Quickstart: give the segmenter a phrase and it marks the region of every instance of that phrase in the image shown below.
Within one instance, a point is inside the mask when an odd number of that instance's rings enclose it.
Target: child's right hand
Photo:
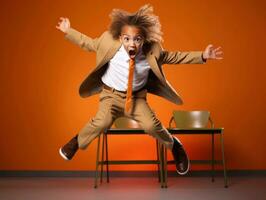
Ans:
[[[60,20],[62,21],[59,21],[57,26],[56,27],[56,28],[65,33],[70,27],[70,22],[68,18],[66,18],[60,17]]]

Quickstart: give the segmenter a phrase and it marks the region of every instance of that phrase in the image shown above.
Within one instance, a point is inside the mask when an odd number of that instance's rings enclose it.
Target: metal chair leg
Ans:
[[[163,161],[162,148],[162,144],[161,146],[160,142],[158,142],[159,152],[160,167],[160,176],[161,184],[161,188],[164,188],[164,184],[163,179],[164,181],[163,174]]]
[[[166,176],[165,171],[166,173],[165,167],[166,169],[165,164],[165,154],[164,145],[162,144],[160,144],[160,162],[161,166],[160,164],[161,178],[161,188],[165,188],[167,187],[166,183],[166,179],[165,178]]]
[[[167,165],[167,148],[164,146],[163,145],[164,151],[164,187],[167,188],[168,187],[167,184],[167,175],[168,177],[167,172],[168,172]]]
[[[221,142],[222,156],[223,167],[224,175],[224,187],[227,188],[228,188],[227,176],[226,172],[225,159],[224,146],[223,131],[222,131],[220,135]]]
[[[156,138],[156,149],[157,161],[160,162],[160,160],[158,148],[158,141]],[[161,182],[160,171],[160,164],[157,164],[157,168],[158,178],[158,182]]]
[[[96,159],[96,164],[95,177],[95,181],[94,188],[97,188],[98,186],[98,173],[99,159],[99,155],[100,141],[101,135],[99,135],[98,138],[97,152]]]
[[[109,163],[108,158],[108,142],[107,137],[108,139],[107,134],[106,132],[105,134],[105,149],[106,153],[105,151],[106,161],[106,165],[107,179],[107,183],[109,183],[109,164],[108,161]]]
[[[212,151],[212,160],[211,164],[212,170],[211,175],[212,173],[212,182],[216,181],[214,179],[215,174],[214,176],[214,174],[215,170],[214,172],[214,160],[215,162],[214,153],[214,148],[215,150],[214,145],[214,133],[212,133],[211,137],[212,135],[212,142],[211,143],[212,147],[210,148],[212,148],[211,153]]]
[[[102,152],[101,163],[101,168],[100,179],[100,183],[102,183],[103,175],[103,170],[104,160],[104,156],[105,142],[105,133],[103,133],[102,139],[103,137],[102,144],[102,150],[101,154]]]

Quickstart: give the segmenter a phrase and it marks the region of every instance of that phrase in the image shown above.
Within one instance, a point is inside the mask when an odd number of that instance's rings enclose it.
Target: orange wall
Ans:
[[[60,16],[69,18],[73,27],[92,37],[98,36],[105,30],[109,23],[108,15],[112,8],[122,8],[130,11],[134,11],[147,2],[141,0],[130,6],[128,1],[78,1],[14,1],[1,2],[0,13],[1,23],[1,54],[0,65],[1,97],[0,101],[1,111],[0,170],[94,170],[96,141],[84,151],[79,151],[74,159],[70,162],[66,162],[59,157],[58,151],[59,147],[69,140],[97,111],[98,101],[98,95],[84,99],[78,96],[79,85],[89,71],[95,64],[95,55],[84,51],[64,39],[63,33],[59,32],[55,27]],[[170,82],[183,97],[184,105],[180,106],[175,105],[161,98],[150,95],[148,101],[157,114],[158,118],[167,126],[172,110],[177,109],[200,110],[198,109],[210,110],[216,126],[225,127],[225,144],[227,164],[229,169],[266,169],[265,150],[266,129],[265,122],[265,107],[266,97],[264,88],[266,84],[265,73],[265,29],[266,25],[265,2],[257,0],[251,1],[242,1],[238,0],[230,1],[213,0],[199,1],[195,0],[179,1],[170,0],[160,1],[149,1],[154,7],[155,12],[160,18],[164,34],[164,48],[170,50],[203,50],[207,44],[212,43],[216,46],[221,45],[224,52],[224,59],[220,61],[211,61],[204,65],[180,65],[164,66],[165,73]],[[154,141],[150,136],[117,137],[110,138],[110,158],[148,158],[154,158]],[[191,158],[208,158],[210,146],[208,137],[181,136],[181,138]],[[137,169],[134,167],[122,166],[111,169]],[[155,169],[154,166],[138,166],[138,169]],[[128,148],[129,142],[133,146]]]

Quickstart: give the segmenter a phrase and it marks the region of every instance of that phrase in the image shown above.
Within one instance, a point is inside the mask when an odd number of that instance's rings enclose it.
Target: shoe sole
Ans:
[[[177,170],[176,170],[179,175],[183,175],[187,174],[190,168],[190,162],[188,157],[188,167],[186,171],[184,172],[180,172]]]
[[[69,159],[63,154],[62,149],[61,147],[59,150],[59,153],[63,159],[69,161]]]

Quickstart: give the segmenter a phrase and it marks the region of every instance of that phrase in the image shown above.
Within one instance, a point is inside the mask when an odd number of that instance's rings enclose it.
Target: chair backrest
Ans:
[[[130,128],[134,129],[134,128],[138,129],[142,129],[141,128],[138,122],[130,118],[124,117],[120,117],[116,119],[114,123],[114,126],[117,128]]]
[[[173,119],[176,125],[176,128],[206,128],[208,125],[208,121],[210,120],[212,128],[214,126],[210,118],[210,112],[208,111],[173,111]]]

